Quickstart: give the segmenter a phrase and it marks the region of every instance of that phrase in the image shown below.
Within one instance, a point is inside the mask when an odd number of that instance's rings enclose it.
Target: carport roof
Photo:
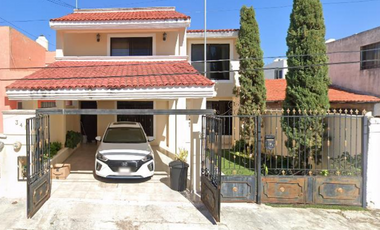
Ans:
[[[182,87],[209,87],[214,85],[213,82],[197,72],[187,61],[171,61],[149,62],[97,61],[58,61],[22,79],[16,81],[7,87],[7,90],[26,90],[31,91],[50,90],[97,89],[128,89],[151,88]]]

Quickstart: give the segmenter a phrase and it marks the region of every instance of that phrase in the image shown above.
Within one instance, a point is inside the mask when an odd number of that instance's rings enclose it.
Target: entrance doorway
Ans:
[[[97,135],[97,115],[81,115],[81,134],[87,136],[87,141],[90,142],[95,141],[95,139]],[[95,101],[82,101],[80,107],[81,105],[81,109],[97,109],[97,102]]]

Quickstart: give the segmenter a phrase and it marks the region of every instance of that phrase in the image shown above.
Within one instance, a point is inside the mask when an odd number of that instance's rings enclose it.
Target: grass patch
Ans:
[[[243,175],[247,176],[256,174],[255,173],[254,170],[251,170],[236,163],[223,157],[222,158],[222,173],[225,175]],[[254,167],[253,165],[252,167]]]
[[[330,209],[346,211],[367,211],[369,210],[362,207],[356,206],[351,206],[333,205],[322,205],[304,204],[265,204],[265,205],[277,208],[304,208],[325,209]]]

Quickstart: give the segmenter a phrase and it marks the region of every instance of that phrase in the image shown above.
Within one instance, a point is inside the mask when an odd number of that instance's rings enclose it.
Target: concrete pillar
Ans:
[[[200,179],[201,175],[201,160],[202,147],[201,143],[202,125],[202,115],[192,115],[190,121],[191,121],[190,126],[190,131],[191,135],[190,140],[191,140],[190,149],[190,160],[189,162],[191,166],[190,171],[191,179],[190,177],[191,185],[190,190],[195,193],[200,193],[200,189],[201,183]],[[199,99],[192,99],[192,109],[206,109],[206,98]]]
[[[369,129],[368,152],[367,176],[367,204],[368,208],[373,209],[380,209],[380,180],[379,182],[380,174],[380,169],[379,165],[380,159],[380,118],[369,118]]]

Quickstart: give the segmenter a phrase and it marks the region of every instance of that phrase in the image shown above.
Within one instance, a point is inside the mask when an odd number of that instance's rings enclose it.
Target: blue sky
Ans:
[[[256,8],[257,19],[260,29],[261,45],[264,52],[264,56],[280,56],[285,55],[287,49],[285,40],[289,23],[289,18],[291,10],[292,0],[208,0],[208,29],[239,28],[239,10],[242,5],[253,6]],[[11,22],[15,25],[25,30],[16,29],[23,33],[32,38],[41,34],[45,35],[51,43],[50,50],[55,50],[55,31],[50,29],[48,23],[48,19],[62,16],[72,12],[71,8],[57,5],[50,2],[65,2],[75,6],[75,0],[1,0],[0,17]],[[326,38],[340,38],[364,31],[375,27],[380,26],[379,14],[380,10],[380,0],[322,0],[326,26]],[[203,28],[203,0],[79,0],[79,8],[135,7],[160,6],[175,6],[178,11],[191,16],[192,20],[190,29],[199,29]],[[10,25],[8,24],[0,19],[0,25]],[[271,62],[267,58],[265,62]]]

